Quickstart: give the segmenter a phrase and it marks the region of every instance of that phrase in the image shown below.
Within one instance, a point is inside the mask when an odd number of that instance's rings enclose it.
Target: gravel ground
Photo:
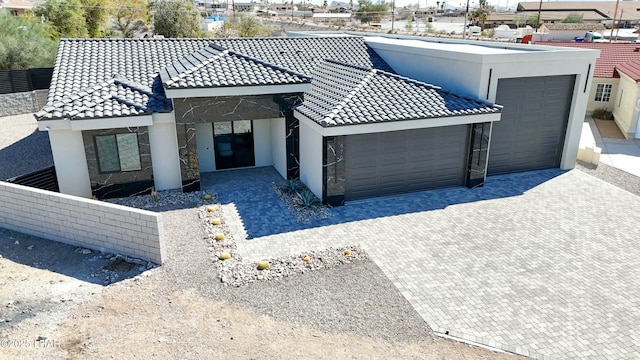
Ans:
[[[224,286],[218,278],[217,270],[208,251],[203,229],[196,208],[163,212],[163,220],[167,234],[172,240],[167,242],[168,262],[160,268],[169,278],[165,283],[177,289],[195,287],[205,297],[252,309],[259,313],[272,316],[277,319],[334,333],[346,332],[366,337],[408,342],[419,341],[432,336],[430,328],[374,263],[370,260],[364,259],[321,271],[310,271],[303,274],[266,281],[255,282],[239,287]]]
[[[584,172],[590,175],[637,195],[640,196],[640,178],[634,175],[621,170],[603,163],[601,163],[597,166],[580,161],[578,161],[576,165],[576,169]]]
[[[19,115],[4,117],[0,117],[0,179],[4,180],[13,177],[45,168],[53,165],[53,161],[48,134],[37,129],[37,123],[32,114]]]

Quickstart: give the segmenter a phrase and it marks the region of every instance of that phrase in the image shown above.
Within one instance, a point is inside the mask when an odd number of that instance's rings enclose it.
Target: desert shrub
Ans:
[[[593,109],[592,116],[594,119],[607,120],[614,120],[614,117],[612,111],[606,108],[598,108],[594,110]]]

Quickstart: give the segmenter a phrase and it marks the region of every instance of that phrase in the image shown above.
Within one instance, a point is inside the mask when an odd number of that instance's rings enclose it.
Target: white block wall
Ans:
[[[43,238],[109,253],[122,254],[151,261],[160,265],[166,258],[165,252],[164,235],[161,215],[156,213],[74,196],[47,191],[4,182],[0,182],[0,227]]]

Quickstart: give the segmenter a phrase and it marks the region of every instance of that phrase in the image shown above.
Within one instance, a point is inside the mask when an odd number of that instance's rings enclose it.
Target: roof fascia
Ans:
[[[286,84],[276,85],[254,86],[235,86],[223,87],[201,88],[175,89],[165,89],[166,95],[169,98],[184,98],[207,97],[230,96],[266,95],[272,94],[291,93],[306,92],[311,91],[311,83],[302,83],[298,84]]]
[[[392,121],[373,123],[346,125],[323,127],[316,122],[307,117],[294,109],[294,117],[300,121],[313,128],[318,129],[322,136],[331,136],[352,135],[372,133],[379,133],[393,131],[417,129],[470,124],[477,123],[500,121],[501,113],[480,114],[423,119]]]

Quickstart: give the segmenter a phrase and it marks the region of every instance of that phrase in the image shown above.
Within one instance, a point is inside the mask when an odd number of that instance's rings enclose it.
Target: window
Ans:
[[[624,90],[625,89],[621,89],[619,97],[618,108],[620,107],[622,98],[623,98]]]
[[[611,94],[612,88],[612,84],[597,84],[596,94],[595,97],[595,101],[602,102],[609,102]]]
[[[99,167],[101,173],[111,172],[130,171],[141,170],[141,166],[137,134],[133,133],[126,133],[128,134],[104,135],[95,137]]]

